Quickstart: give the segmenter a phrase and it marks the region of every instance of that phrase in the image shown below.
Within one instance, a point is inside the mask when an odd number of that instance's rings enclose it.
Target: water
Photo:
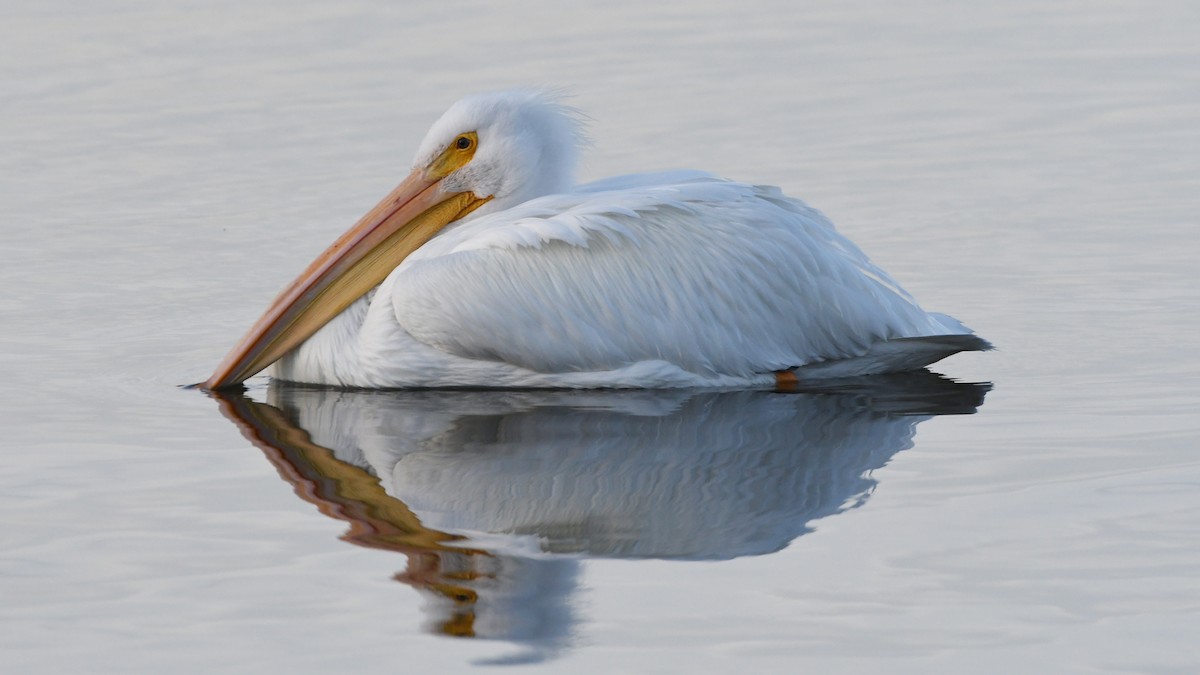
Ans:
[[[0,252],[4,450],[0,473],[0,660],[6,672],[457,671],[500,663],[546,672],[1195,671],[1200,601],[1200,494],[1195,213],[1200,212],[1200,12],[1190,3],[880,3],[603,4],[475,3],[433,7],[252,1],[169,5],[129,2],[8,4],[0,9],[0,190],[5,236]],[[400,178],[427,124],[462,93],[528,83],[566,85],[593,120],[585,177],[684,166],[777,185],[821,208],[929,308],[956,314],[1001,348],[937,364],[943,376],[993,390],[927,378],[838,393],[343,394],[252,385],[248,399],[218,401],[176,385],[201,380],[288,279]]]

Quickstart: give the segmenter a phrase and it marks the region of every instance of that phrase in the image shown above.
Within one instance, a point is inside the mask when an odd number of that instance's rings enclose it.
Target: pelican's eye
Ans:
[[[457,149],[461,150],[465,150],[469,149],[472,145],[472,141],[470,137],[464,135],[459,137],[456,141],[455,145]]]

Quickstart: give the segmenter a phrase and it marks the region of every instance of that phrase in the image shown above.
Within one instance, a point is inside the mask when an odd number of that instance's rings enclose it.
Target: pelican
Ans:
[[[275,379],[356,388],[459,387],[651,388],[783,386],[810,378],[845,377],[915,370],[960,351],[991,349],[991,345],[948,315],[928,312],[816,210],[774,188],[726,180],[695,170],[628,175],[575,186],[574,174],[582,138],[580,114],[553,95],[535,89],[474,94],[457,102],[434,124],[419,146],[411,173],[287,287],[202,386],[211,389],[233,387],[270,366]]]

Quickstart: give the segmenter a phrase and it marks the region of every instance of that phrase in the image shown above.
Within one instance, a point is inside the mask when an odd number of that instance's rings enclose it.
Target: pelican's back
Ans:
[[[638,363],[664,361],[703,378],[720,376],[747,377],[808,365],[814,374],[837,376],[914,369],[962,349],[982,349],[990,346],[950,317],[925,312],[889,275],[874,265],[820,213],[772,188],[721,180],[693,172],[623,177],[585,186],[572,193],[539,198],[503,212],[484,216],[448,229],[404,262],[386,283],[398,325],[417,340],[440,351],[476,361],[500,361],[539,373],[610,371]],[[864,358],[852,372],[822,371],[822,363]]]

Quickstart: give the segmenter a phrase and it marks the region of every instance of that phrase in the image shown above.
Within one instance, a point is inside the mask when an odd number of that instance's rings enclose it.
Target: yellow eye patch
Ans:
[[[459,134],[448,145],[433,161],[427,169],[427,174],[430,178],[439,179],[464,166],[473,158],[478,145],[478,136],[475,131]]]

